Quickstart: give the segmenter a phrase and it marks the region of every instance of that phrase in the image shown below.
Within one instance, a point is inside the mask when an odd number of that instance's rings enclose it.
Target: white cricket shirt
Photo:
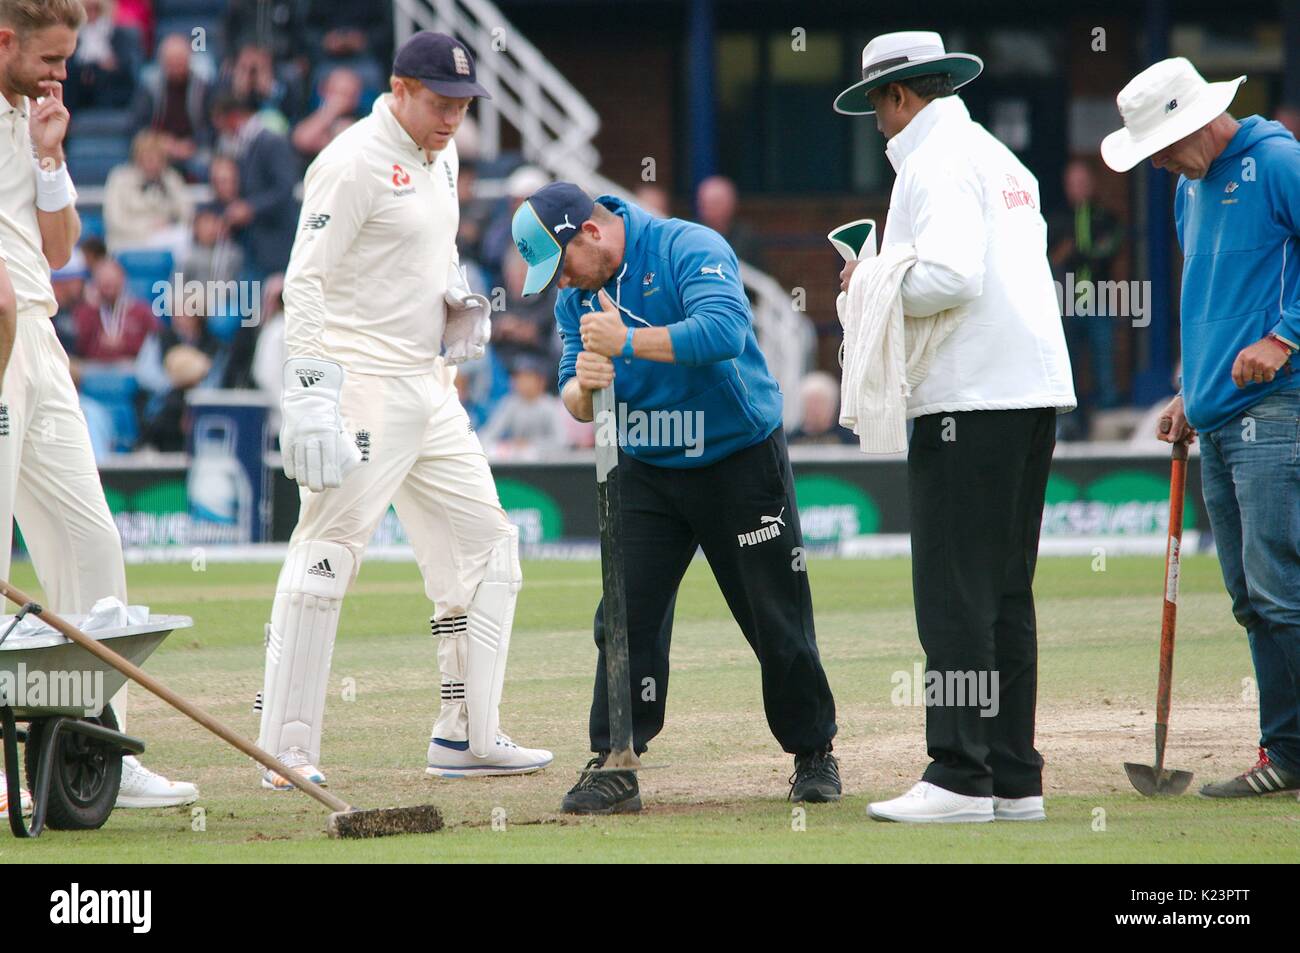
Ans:
[[[57,313],[57,303],[52,289],[49,264],[45,257],[38,223],[36,206],[37,170],[28,124],[29,102],[20,96],[18,107],[11,106],[8,100],[0,95],[0,256],[4,261],[16,296],[18,316],[47,319]]]
[[[969,311],[937,349],[927,376],[913,391],[908,402],[909,418],[940,412],[1041,408],[1073,409],[1076,405],[1070,362],[1046,248],[1046,230],[1035,176],[1000,142],[972,119],[959,96],[931,100],[887,146],[886,152],[897,173],[882,243],[914,246],[917,259],[901,285],[904,314],[925,317],[963,304]]]
[[[344,132],[321,153],[307,170],[301,219],[284,285],[287,354],[291,357],[313,357],[337,361],[350,370],[364,374],[402,376],[429,372],[440,354],[445,317],[444,295],[450,263],[458,261],[454,242],[460,216],[456,190],[459,159],[453,142],[427,162],[425,153],[398,123],[390,108],[391,93],[378,97],[371,114]]]

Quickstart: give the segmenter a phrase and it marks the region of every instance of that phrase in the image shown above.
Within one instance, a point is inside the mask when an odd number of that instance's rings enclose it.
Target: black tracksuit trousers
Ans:
[[[634,746],[639,754],[663,728],[669,681],[669,652],[677,589],[698,547],[702,548],[728,606],[760,662],[764,708],[770,730],[787,753],[800,754],[827,748],[836,731],[834,702],[816,647],[811,596],[784,433],[780,427],[766,440],[709,465],[688,470],[651,466],[620,453],[617,475],[622,507],[621,545],[626,591]],[[602,602],[595,613],[595,640],[599,651],[590,720],[591,750],[604,751],[610,748]]]
[[[1055,439],[1056,411],[1045,409],[937,413],[916,418],[908,456],[914,602],[920,640],[926,655],[926,673],[997,674],[996,716],[983,718],[981,711],[994,711],[967,697],[967,704],[926,704],[926,740],[931,763],[922,779],[952,791],[971,796],[1025,797],[1042,794],[1042,760],[1034,746],[1037,664],[1037,633],[1032,588],[1047,481]]]

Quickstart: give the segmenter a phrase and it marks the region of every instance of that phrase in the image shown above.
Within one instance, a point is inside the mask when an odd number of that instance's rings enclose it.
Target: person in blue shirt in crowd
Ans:
[[[1203,786],[1201,795],[1219,798],[1251,797],[1300,789],[1300,379],[1294,358],[1300,339],[1300,259],[1295,250],[1300,233],[1300,145],[1284,126],[1255,115],[1237,121],[1227,111],[1244,77],[1208,84],[1185,58],[1157,62],[1134,78],[1116,97],[1125,126],[1102,141],[1102,156],[1113,171],[1127,171],[1146,159],[1177,176],[1175,222],[1184,257],[1181,298],[1182,390],[1162,413],[1159,438],[1168,442],[1201,440],[1202,487],[1222,572],[1236,619],[1246,630],[1258,683],[1261,733],[1257,763],[1239,776]]]
[[[702,548],[729,607],[760,662],[764,705],[770,730],[795,763],[790,795],[796,801],[820,802],[839,799],[841,783],[831,744],[836,731],[834,700],[816,646],[810,588],[782,420],[782,395],[759,349],[735,254],[719,234],[696,223],[654,217],[634,204],[606,195],[594,201],[574,184],[557,182],[536,191],[514,214],[511,236],[529,268],[523,294],[539,295],[554,283],[560,288],[555,313],[563,345],[558,384],[566,408],[577,420],[594,420],[593,394],[613,382],[616,386],[622,557],[625,569],[634,747],[641,754],[663,727],[669,672],[669,652],[676,592],[697,548]],[[595,639],[599,652],[590,721],[591,760],[561,808],[568,813],[620,813],[640,810],[639,788],[632,771],[600,771],[610,748],[602,604],[595,612]]]

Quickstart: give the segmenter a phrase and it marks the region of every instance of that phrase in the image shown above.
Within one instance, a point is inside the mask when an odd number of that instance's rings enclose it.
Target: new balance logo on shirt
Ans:
[[[784,506],[776,516],[769,516],[765,515],[760,517],[761,527],[757,530],[737,535],[740,548],[756,545],[781,535],[785,527],[783,519]]]
[[[304,220],[303,228],[306,230],[319,230],[323,228],[327,225],[331,218],[329,214],[318,213],[307,216]]]
[[[312,369],[300,369],[296,372],[301,384],[304,388],[308,388],[319,382],[325,375],[323,371]]]
[[[332,579],[336,578],[336,574],[331,567],[328,559],[324,559],[308,569],[308,574],[316,575]]]

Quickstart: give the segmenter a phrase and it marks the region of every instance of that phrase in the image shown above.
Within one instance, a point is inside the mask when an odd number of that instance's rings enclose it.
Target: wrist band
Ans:
[[[1289,358],[1293,354],[1293,349],[1289,346],[1274,333],[1271,333],[1265,336],[1267,340],[1273,343],[1283,351]]]
[[[36,202],[38,210],[49,213],[59,212],[73,204],[74,191],[66,163],[62,163],[56,170],[48,171],[37,164],[37,193]]]
[[[624,360],[630,362],[634,356],[634,350],[633,341],[634,329],[629,328],[627,334],[626,340],[621,355]]]

